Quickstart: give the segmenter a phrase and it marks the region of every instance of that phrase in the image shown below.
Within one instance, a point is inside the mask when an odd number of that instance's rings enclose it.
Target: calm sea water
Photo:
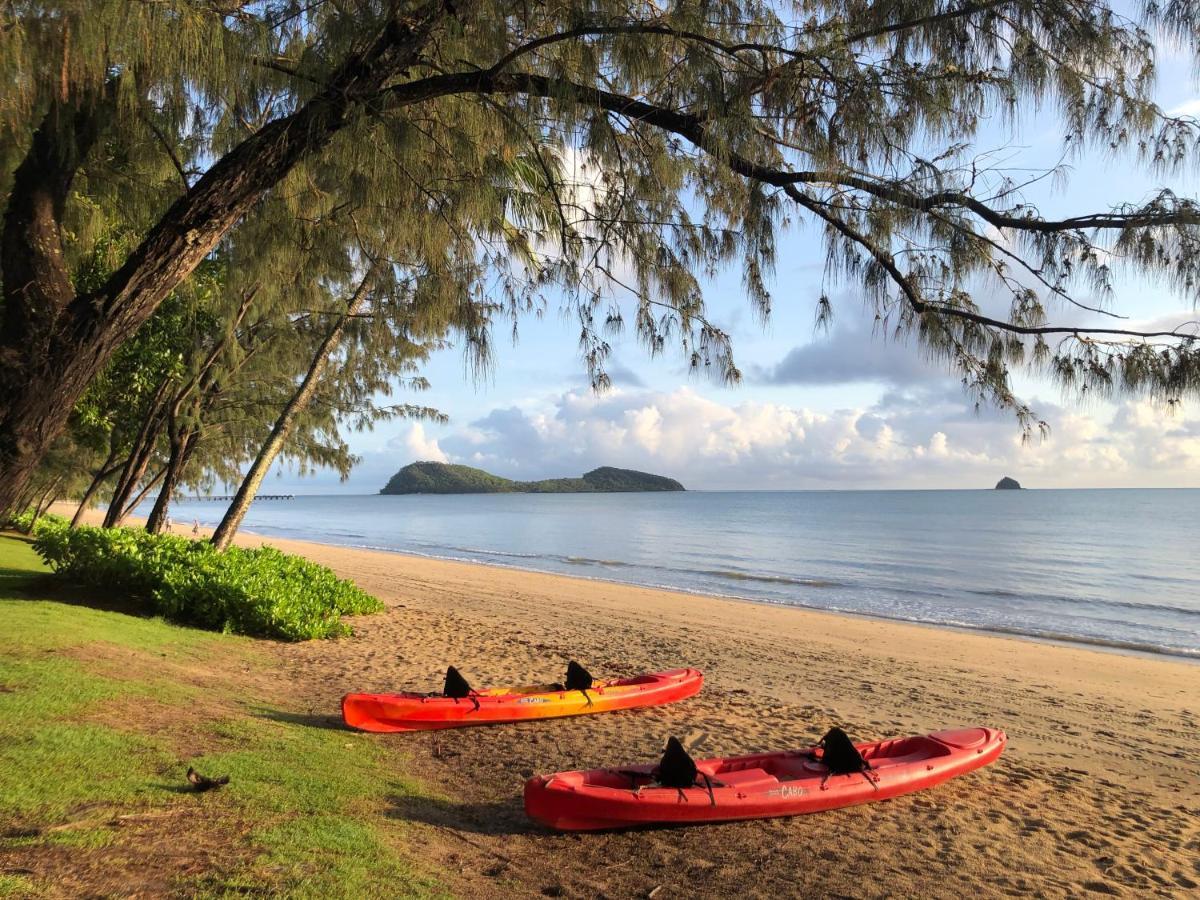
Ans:
[[[1200,657],[1200,567],[1195,528],[1200,507],[1200,490],[1039,491],[721,492],[634,494],[399,496],[304,496],[288,501],[257,501],[243,526],[256,533],[515,567],[795,606]],[[180,531],[195,518],[214,525],[224,510],[219,502],[180,501],[171,511]]]

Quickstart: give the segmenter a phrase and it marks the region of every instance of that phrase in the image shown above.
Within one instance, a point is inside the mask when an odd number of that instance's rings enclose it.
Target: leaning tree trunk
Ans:
[[[152,478],[148,480],[137,494],[133,497],[119,514],[117,520],[118,527],[148,495],[156,486],[166,473],[166,466],[162,466]]]
[[[129,498],[143,477],[150,462],[159,433],[163,426],[165,411],[163,406],[167,391],[172,383],[171,377],[162,380],[151,399],[138,431],[131,446],[129,455],[123,465],[111,498],[109,508],[103,521],[104,527],[116,527],[124,517]]]
[[[273,120],[223,156],[151,226],[139,246],[96,292],[76,295],[66,261],[62,224],[75,175],[96,142],[119,94],[117,75],[100,92],[72,91],[53,104],[35,129],[27,154],[14,171],[0,235],[0,268],[5,273],[0,289],[0,515],[10,513],[54,440],[63,432],[74,404],[122,343],[140,327],[255,203],[303,160],[324,149],[399,74],[408,70],[417,60],[436,28],[448,17],[465,14],[470,0],[458,0],[457,5],[430,1],[402,16],[394,10],[370,39],[362,41],[325,80],[324,86],[292,113]]]
[[[53,479],[34,507],[34,513],[31,521],[30,530],[31,534],[39,519],[43,516],[55,499],[57,490],[65,476],[59,476]]]
[[[85,491],[70,524],[71,529],[78,526],[93,497],[105,480],[117,471],[120,466],[113,463],[117,455],[117,450],[113,446],[104,462],[96,472],[88,487]]]
[[[340,341],[348,319],[361,310],[368,296],[375,269],[370,269],[349,300],[345,312],[340,314],[315,352],[307,372],[283,410],[239,487],[222,520],[212,535],[211,541],[217,549],[223,551],[228,547],[241,524],[269,469],[284,445],[296,420],[306,409],[318,386],[331,354]]]
[[[17,515],[26,512],[37,490],[31,488],[27,483],[26,487],[21,494],[17,496],[13,507],[12,514]],[[0,513],[0,522],[8,517]]]
[[[192,429],[183,433],[177,440],[173,441],[170,455],[163,478],[163,483],[146,523],[146,531],[157,535],[163,531],[168,515],[170,504],[177,489],[198,436],[198,430]]]
[[[152,458],[154,450],[154,441],[152,440],[142,445],[135,447],[128,460],[112,496],[102,525],[107,528],[119,526],[127,514],[130,498],[143,478]]]

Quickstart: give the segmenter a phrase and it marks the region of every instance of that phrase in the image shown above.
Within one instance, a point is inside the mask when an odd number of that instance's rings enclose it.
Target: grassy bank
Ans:
[[[213,896],[265,892],[302,896],[437,895],[436,881],[405,858],[403,825],[382,815],[385,801],[419,794],[419,786],[397,777],[378,745],[288,707],[285,686],[273,682],[264,643],[230,635],[210,634],[120,612],[123,598],[69,591],[51,583],[27,542],[13,537],[0,536],[0,713],[0,896],[155,893]],[[208,775],[229,774],[232,782],[221,790],[199,794],[190,791],[184,776],[189,764]]]

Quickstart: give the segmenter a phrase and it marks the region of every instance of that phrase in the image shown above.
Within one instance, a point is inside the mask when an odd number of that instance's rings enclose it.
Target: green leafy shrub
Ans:
[[[30,508],[21,513],[10,516],[0,522],[0,526],[14,530],[24,534],[30,534],[35,528],[35,510]],[[56,522],[65,523],[66,521],[63,517],[53,514],[46,514],[36,521],[36,525],[39,529],[44,523],[51,523]]]
[[[148,610],[173,621],[213,630],[293,640],[334,637],[350,633],[341,616],[382,611],[383,603],[323,566],[269,547],[230,549],[220,554],[208,543],[170,535],[152,535],[140,529],[83,527],[72,529],[64,520],[37,527],[34,548],[57,574],[83,584],[121,593],[146,604]]]
[[[33,523],[34,509],[28,509],[23,512],[11,515],[3,523],[4,527],[26,534],[30,533]]]

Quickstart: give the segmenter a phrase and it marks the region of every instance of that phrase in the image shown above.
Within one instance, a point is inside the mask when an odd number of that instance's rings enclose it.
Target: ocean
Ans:
[[[1200,658],[1200,567],[1195,528],[1200,507],[1200,490],[1135,490],[686,492],[641,494],[318,496],[256,501],[242,527],[259,534],[468,561],[823,610]],[[212,526],[225,509],[218,501],[179,500],[171,509],[177,530],[186,533],[194,519]]]

